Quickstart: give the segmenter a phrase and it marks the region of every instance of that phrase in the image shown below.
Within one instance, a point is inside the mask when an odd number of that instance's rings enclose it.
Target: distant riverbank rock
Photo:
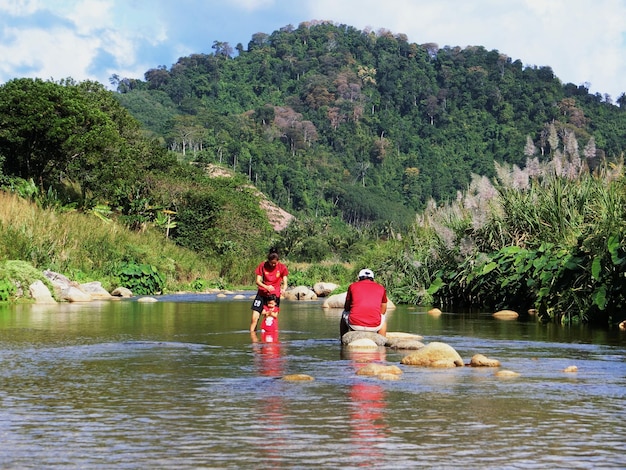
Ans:
[[[60,297],[63,300],[70,302],[90,302],[94,300],[91,295],[81,290],[79,287],[69,286],[61,290]]]
[[[97,300],[108,300],[112,298],[111,294],[107,290],[103,288],[101,282],[97,281],[92,281],[94,282],[84,283],[79,286],[80,290],[90,295],[92,299]]]
[[[112,296],[117,297],[128,298],[133,297],[133,294],[131,290],[127,288],[123,287],[118,287],[112,291],[111,294]]]
[[[460,367],[464,366],[464,362],[456,350],[449,345],[439,342],[433,342],[402,358],[401,363],[407,365],[413,365],[427,367]]]
[[[305,286],[297,286],[288,290],[283,293],[283,297],[288,300],[316,300],[317,296],[315,292]]]
[[[29,286],[29,293],[35,302],[39,304],[52,303],[56,303],[56,301],[53,297],[48,288],[41,280],[37,280]]]
[[[345,302],[347,292],[342,292],[344,293],[330,295],[324,302],[322,306],[324,308],[339,308],[343,309]]]
[[[107,300],[112,298],[111,294],[105,289],[99,281],[95,281],[81,284],[71,280],[63,275],[46,269],[43,274],[50,282],[55,290],[55,294],[59,299],[70,302],[89,302],[95,300]]]
[[[61,292],[66,289],[70,287],[74,287],[78,288],[79,284],[75,282],[70,281],[70,279],[63,275],[46,269],[43,273],[45,277],[49,280],[53,287],[57,296],[57,297],[61,297]]]
[[[500,311],[496,312],[492,315],[496,318],[501,319],[515,319],[519,317],[519,315],[517,312],[510,310],[502,310]]]
[[[313,290],[318,297],[327,297],[335,290],[339,287],[337,284],[326,282],[318,282],[313,286]]]

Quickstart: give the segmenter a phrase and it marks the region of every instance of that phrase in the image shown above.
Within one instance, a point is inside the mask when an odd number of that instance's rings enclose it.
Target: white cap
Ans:
[[[358,279],[362,279],[369,278],[373,280],[374,278],[374,274],[371,270],[366,268],[361,270],[358,275]]]

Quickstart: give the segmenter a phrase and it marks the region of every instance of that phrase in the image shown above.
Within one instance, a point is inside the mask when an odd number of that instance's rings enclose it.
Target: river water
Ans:
[[[626,332],[613,329],[570,328],[519,320],[497,320],[487,313],[447,313],[435,318],[423,310],[401,306],[388,314],[389,330],[423,335],[423,342],[441,341],[450,345],[467,361],[477,352],[501,361],[501,368],[519,373],[519,378],[499,379],[492,368],[430,369],[401,365],[402,352],[387,350],[362,354],[342,352],[338,336],[339,310],[322,310],[321,301],[281,303],[279,342],[254,342],[248,331],[251,300],[220,299],[213,295],[162,296],[156,304],[130,300],[49,306],[0,305],[0,468],[80,468],[87,469],[134,468],[327,468],[580,469],[625,468]],[[397,382],[355,375],[366,360],[398,365],[404,372]],[[313,382],[288,382],[280,377],[297,373],[312,375]],[[569,366],[577,366],[578,372],[563,372]]]

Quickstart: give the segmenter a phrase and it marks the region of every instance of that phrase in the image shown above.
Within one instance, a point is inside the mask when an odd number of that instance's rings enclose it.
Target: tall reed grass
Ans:
[[[385,282],[400,300],[420,304],[436,303],[450,307],[501,308],[535,308],[551,319],[616,321],[625,318],[626,298],[626,187],[621,160],[611,165],[605,164],[592,174],[578,158],[567,159],[558,151],[551,162],[541,164],[530,158],[524,169],[503,165],[497,167],[497,178],[491,181],[484,177],[474,176],[468,190],[448,204],[431,204],[417,217],[412,230],[400,245],[395,243],[381,250],[384,254],[370,266],[386,275]]]

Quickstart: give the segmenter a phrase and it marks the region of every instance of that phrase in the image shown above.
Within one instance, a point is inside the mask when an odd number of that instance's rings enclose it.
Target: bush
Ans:
[[[126,263],[118,274],[120,280],[121,286],[128,288],[136,295],[143,295],[158,294],[163,292],[165,285],[165,279],[154,266],[147,264]]]
[[[0,279],[0,301],[5,302],[11,300],[15,294],[16,288],[12,281],[7,279]]]

